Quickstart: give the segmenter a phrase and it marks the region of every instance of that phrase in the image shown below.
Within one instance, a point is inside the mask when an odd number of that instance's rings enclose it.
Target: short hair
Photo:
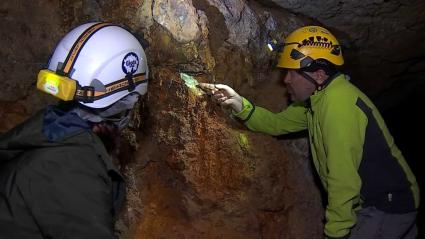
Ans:
[[[337,73],[338,71],[335,65],[325,59],[316,59],[318,60],[314,60],[309,66],[299,69],[306,72],[313,72],[318,70],[321,69],[329,76],[331,76]]]

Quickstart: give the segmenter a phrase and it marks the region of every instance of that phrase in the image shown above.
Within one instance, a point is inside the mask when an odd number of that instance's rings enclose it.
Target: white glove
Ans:
[[[234,110],[235,113],[239,113],[243,108],[242,97],[235,91],[230,87],[226,85],[221,84],[217,84],[199,83],[198,86],[199,87],[205,91],[207,91],[211,93],[216,101],[221,105],[225,106],[230,107]]]

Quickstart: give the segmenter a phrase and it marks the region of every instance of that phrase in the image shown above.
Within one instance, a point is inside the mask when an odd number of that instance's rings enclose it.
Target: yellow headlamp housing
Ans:
[[[129,76],[106,85],[102,91],[96,91],[93,86],[80,86],[77,81],[66,76],[62,76],[48,69],[44,69],[39,72],[37,82],[37,88],[42,91],[65,101],[70,101],[74,100],[86,103],[90,103],[114,93],[124,90],[133,91],[137,85],[148,82],[145,78],[145,73],[141,73]]]
[[[60,99],[65,101],[69,101],[73,100],[76,93],[77,87],[77,81],[73,80],[68,77],[59,75],[54,72],[47,69],[43,69],[38,73],[37,82],[37,88],[42,91],[52,95]]]

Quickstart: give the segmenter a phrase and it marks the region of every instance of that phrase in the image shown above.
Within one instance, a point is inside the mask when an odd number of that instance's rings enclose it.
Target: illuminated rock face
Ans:
[[[198,16],[195,9],[192,5],[190,0],[160,0],[158,1],[154,1],[154,4],[152,13],[155,20],[157,22],[168,30],[172,34],[173,38],[180,42],[185,43],[197,40],[200,34],[200,30],[198,24]]]
[[[141,131],[139,146],[133,162],[129,163],[126,172],[131,184],[127,215],[123,217],[124,224],[130,224],[130,229],[124,238],[296,238],[320,238],[322,233],[321,224],[322,212],[319,193],[315,187],[309,167],[308,159],[291,150],[287,142],[283,142],[268,136],[247,131],[239,122],[228,117],[228,112],[218,106],[205,94],[198,95],[197,89],[188,88],[176,73],[167,68],[157,68],[153,74],[154,79],[151,84],[147,102],[149,114]],[[207,79],[198,77],[199,82]]]
[[[48,1],[40,0],[23,4],[4,0],[0,5],[0,16],[4,17],[0,24],[0,75],[3,89],[0,93],[0,132],[4,132],[49,103],[55,103],[54,99],[37,91],[34,84],[38,69],[42,68],[61,36],[71,28],[84,22],[102,20],[126,25],[147,40],[150,45],[146,50],[151,74],[148,93],[138,118],[142,123],[140,127],[125,132],[126,140],[119,155],[121,169],[127,179],[128,200],[117,224],[121,239],[155,238],[322,238],[323,210],[319,192],[313,178],[306,139],[279,139],[249,131],[239,122],[229,116],[230,112],[219,107],[207,96],[184,84],[179,73],[186,73],[201,82],[227,83],[252,102],[277,112],[286,106],[285,88],[279,82],[279,72],[274,69],[276,55],[268,53],[264,47],[270,37],[278,39],[300,26],[315,23],[309,16],[320,20],[331,28],[346,46],[346,59],[356,76],[364,76],[370,70],[377,71],[390,68],[405,73],[400,79],[412,79],[423,70],[423,25],[410,22],[413,16],[422,24],[424,15],[416,14],[423,6],[423,1],[418,3],[412,14],[396,15],[408,27],[399,34],[409,39],[398,40],[397,36],[387,37],[390,28],[401,29],[390,16],[392,12],[383,11],[379,22],[374,20],[365,36],[364,21],[372,18],[349,18],[337,9],[346,9],[354,1],[322,1],[322,11],[336,11],[318,14],[315,1],[310,1],[315,7],[302,7],[306,1],[178,0],[137,0],[103,1],[96,0]],[[375,81],[353,77],[354,82],[367,86],[371,93],[383,91],[387,74]],[[374,1],[371,8],[355,8],[361,17],[380,6],[391,7],[395,1]],[[404,11],[415,7],[415,1],[397,8]],[[413,87],[408,83],[399,88],[403,94]],[[401,94],[389,97],[387,102],[399,101]],[[356,1],[359,6],[370,1]],[[396,73],[388,82],[395,82]]]

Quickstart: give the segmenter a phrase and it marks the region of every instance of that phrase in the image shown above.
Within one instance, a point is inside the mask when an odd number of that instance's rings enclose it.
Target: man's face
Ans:
[[[306,79],[295,70],[294,70],[288,69],[290,70],[282,70],[283,78],[283,80],[287,87],[288,92],[290,95],[292,101],[297,102],[301,102],[307,100],[310,96],[315,90],[316,88],[314,84]]]

